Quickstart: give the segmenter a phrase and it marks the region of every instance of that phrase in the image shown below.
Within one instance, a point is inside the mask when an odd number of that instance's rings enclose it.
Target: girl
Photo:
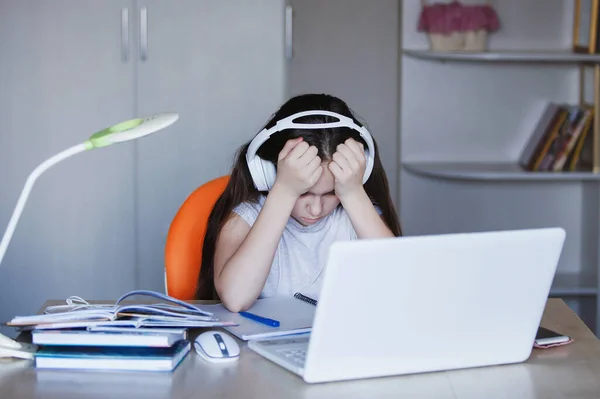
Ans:
[[[203,249],[198,298],[202,299],[216,295],[230,311],[237,312],[248,309],[258,297],[289,295],[300,292],[310,297],[318,298],[323,268],[326,264],[328,248],[334,241],[401,236],[401,230],[389,192],[388,181],[380,160],[376,144],[356,130],[364,128],[341,99],[326,94],[308,94],[292,98],[281,107],[265,127],[271,131],[259,133],[254,144],[247,142],[239,151],[227,187],[216,203],[209,218]],[[324,126],[283,126],[286,118],[304,111],[320,111],[320,114],[299,117],[293,122],[303,124],[329,124]],[[259,143],[256,155],[261,159],[247,159]],[[367,158],[365,149],[369,150],[369,141],[371,158]],[[347,116],[346,123],[338,123],[342,118]],[[343,117],[331,116],[330,111]],[[269,137],[261,144],[261,137]],[[257,162],[265,166],[257,169]]]

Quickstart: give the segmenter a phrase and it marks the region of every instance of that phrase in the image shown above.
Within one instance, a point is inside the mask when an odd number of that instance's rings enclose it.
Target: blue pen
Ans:
[[[239,312],[240,315],[247,318],[272,327],[278,327],[280,326],[280,322],[276,320],[264,317],[262,317],[252,313],[242,311],[244,312]]]

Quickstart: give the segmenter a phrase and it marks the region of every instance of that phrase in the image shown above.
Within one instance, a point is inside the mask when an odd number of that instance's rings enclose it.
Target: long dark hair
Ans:
[[[257,202],[261,193],[254,186],[246,161],[246,154],[250,141],[238,149],[228,183],[223,194],[218,199],[209,217],[202,253],[202,260],[197,293],[197,299],[216,299],[217,295],[214,286],[214,258],[216,242],[222,227],[231,215],[234,207],[243,202]],[[257,153],[261,158],[277,164],[278,154],[288,140],[302,136],[304,141],[318,148],[318,156],[323,160],[330,160],[338,145],[342,143],[350,137],[368,147],[357,131],[350,128],[339,127],[324,129],[289,129],[276,133],[261,146]],[[301,111],[314,110],[328,110],[352,118],[357,125],[364,126],[353,114],[346,103],[340,99],[326,94],[305,94],[290,99],[274,114],[264,128],[270,128],[279,120]],[[380,159],[376,142],[373,171],[364,186],[366,192],[374,204],[378,205],[382,212],[382,217],[395,236],[401,236],[400,223],[390,195],[388,181]],[[325,123],[338,121],[330,116],[315,115],[299,118],[296,123]]]

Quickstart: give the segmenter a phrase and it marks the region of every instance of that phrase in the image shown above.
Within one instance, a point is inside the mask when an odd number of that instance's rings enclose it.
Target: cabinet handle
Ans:
[[[128,8],[122,8],[121,17],[121,28],[122,54],[121,52],[123,62],[127,62],[129,55],[129,12]]]
[[[140,10],[140,57],[144,62],[147,58],[148,52],[148,31],[147,27],[148,23],[147,18],[147,8],[143,6]]]
[[[293,29],[293,17],[292,19],[293,11],[291,5],[286,5],[285,12],[285,57],[290,61],[292,57]]]

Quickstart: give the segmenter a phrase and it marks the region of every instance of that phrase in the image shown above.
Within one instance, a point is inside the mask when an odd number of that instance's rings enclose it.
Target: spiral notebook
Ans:
[[[314,306],[316,306],[318,302],[316,300],[302,294],[303,293],[298,292],[294,294],[294,296],[295,298],[310,304]]]
[[[317,301],[297,292],[293,297],[274,297],[258,299],[248,311],[257,315],[280,321],[279,327],[272,327],[243,317],[237,313],[233,313],[226,309],[222,304],[203,306],[204,310],[212,312],[219,320],[236,323],[238,325],[224,327],[227,331],[244,341],[288,335],[306,333],[311,332]]]

